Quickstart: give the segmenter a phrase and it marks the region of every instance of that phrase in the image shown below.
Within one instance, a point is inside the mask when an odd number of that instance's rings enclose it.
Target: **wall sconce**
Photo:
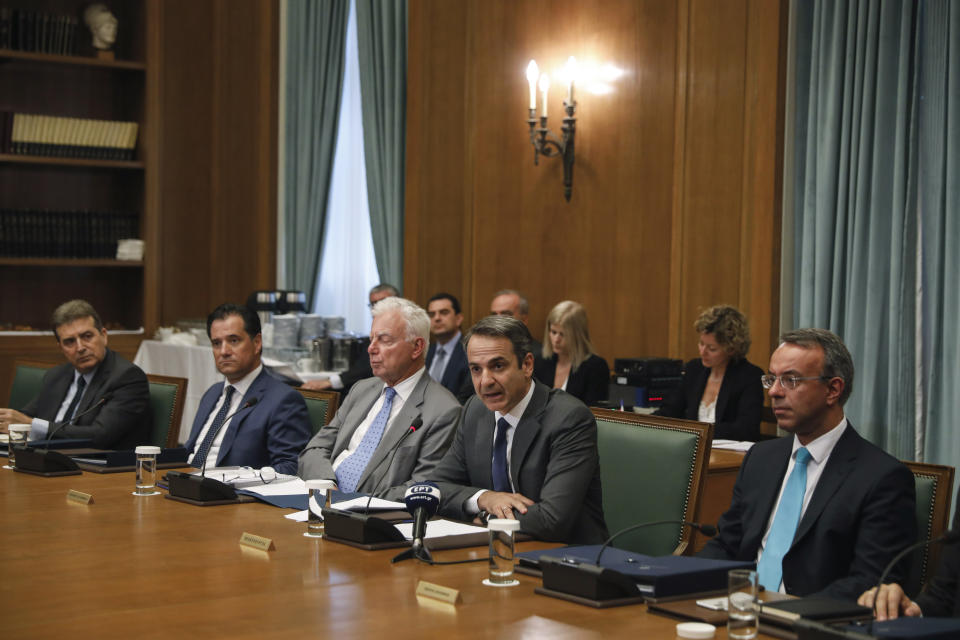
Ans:
[[[567,96],[563,103],[565,115],[561,129],[562,134],[561,139],[549,131],[547,124],[548,111],[547,106],[547,98],[551,80],[546,73],[540,74],[535,60],[531,60],[527,67],[526,74],[529,85],[529,115],[530,141],[534,148],[534,163],[538,166],[538,159],[541,154],[548,158],[562,155],[564,196],[567,201],[571,199],[574,157],[575,118],[576,104],[574,97],[574,82],[576,75],[576,60],[571,56],[568,60],[563,74],[567,82]],[[538,128],[536,113],[536,95],[538,84],[542,98],[542,105]]]

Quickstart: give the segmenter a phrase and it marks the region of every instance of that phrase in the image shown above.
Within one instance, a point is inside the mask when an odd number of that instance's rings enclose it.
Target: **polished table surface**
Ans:
[[[676,620],[649,613],[641,605],[597,610],[533,593],[540,580],[519,575],[520,585],[509,589],[482,586],[487,563],[435,567],[409,561],[393,565],[389,562],[398,550],[365,551],[328,541],[303,537],[305,526],[282,517],[287,511],[259,503],[199,508],[159,497],[133,497],[133,473],[42,478],[0,469],[0,544],[3,550],[3,580],[0,589],[0,623],[7,638],[168,637],[288,638],[314,636],[327,632],[338,638],[522,637],[575,638],[629,637],[674,639]],[[414,592],[420,579],[461,590],[462,602],[455,607],[418,600]],[[277,550],[266,552],[242,549],[238,542],[243,531],[273,539]],[[487,554],[485,548],[435,551],[435,560],[447,560]],[[65,500],[70,488],[94,495],[93,505],[78,505]],[[518,544],[520,550],[542,547],[542,542]],[[716,638],[726,638],[725,628],[718,628]]]

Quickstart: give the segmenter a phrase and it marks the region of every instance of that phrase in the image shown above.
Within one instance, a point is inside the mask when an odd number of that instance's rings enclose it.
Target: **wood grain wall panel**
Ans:
[[[468,324],[485,313],[494,290],[509,286],[525,290],[531,302],[531,329],[539,338],[548,308],[562,299],[576,299],[587,306],[597,351],[608,358],[653,355],[694,356],[697,341],[691,325],[701,307],[723,301],[743,307],[751,317],[760,317],[755,360],[763,363],[769,350],[770,319],[775,318],[779,201],[778,164],[783,40],[781,2],[687,0],[659,1],[486,0],[461,3],[410,3],[406,252],[406,294],[421,301],[440,288],[461,294]],[[578,91],[576,159],[572,200],[563,200],[560,161],[544,158],[534,167],[525,121],[527,96],[524,68],[531,57],[552,74],[572,53],[581,61],[611,62],[627,72],[607,95]],[[556,82],[550,93],[550,128],[559,131],[563,90]],[[436,89],[441,77],[464,78],[462,87],[452,80],[452,96]],[[449,246],[460,230],[462,247]],[[448,205],[461,195],[462,211]]]
[[[186,317],[204,317],[214,305],[224,301],[243,301],[252,290],[275,286],[276,249],[277,3],[257,0],[206,0],[202,2],[175,0],[163,3],[164,42],[163,125],[166,135],[162,167],[163,253],[160,315],[165,325]]]

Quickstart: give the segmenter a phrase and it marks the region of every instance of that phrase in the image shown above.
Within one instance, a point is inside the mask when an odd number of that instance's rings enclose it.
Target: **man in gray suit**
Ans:
[[[479,321],[466,335],[467,357],[476,394],[466,402],[452,445],[430,478],[438,483],[441,493],[440,513],[453,518],[483,522],[492,517],[518,519],[523,531],[544,540],[586,544],[603,542],[608,535],[602,512],[602,495],[595,419],[584,404],[561,390],[552,389],[532,379],[534,362],[529,331],[523,323],[511,317],[489,316]]]
[[[334,479],[341,491],[367,493],[390,499],[401,499],[408,484],[428,478],[450,444],[460,408],[455,397],[427,374],[424,366],[429,334],[429,322],[426,312],[411,301],[396,297],[388,297],[376,303],[372,311],[373,321],[368,352],[374,377],[356,382],[331,423],[323,427],[311,440],[299,457],[299,475],[304,479]]]

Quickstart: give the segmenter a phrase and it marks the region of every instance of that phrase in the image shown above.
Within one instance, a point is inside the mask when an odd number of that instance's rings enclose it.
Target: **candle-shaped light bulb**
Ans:
[[[547,109],[548,91],[550,84],[549,75],[544,73],[540,77],[539,82],[539,86],[542,96],[542,107],[541,116],[546,118],[548,113]]]
[[[573,104],[574,98],[574,87],[577,71],[577,64],[574,57],[570,56],[566,64],[565,74],[567,78],[568,86],[567,104]]]
[[[538,66],[535,60],[531,59],[526,69],[526,76],[529,86],[529,108],[532,110],[536,108],[536,95],[537,81],[539,74]]]

